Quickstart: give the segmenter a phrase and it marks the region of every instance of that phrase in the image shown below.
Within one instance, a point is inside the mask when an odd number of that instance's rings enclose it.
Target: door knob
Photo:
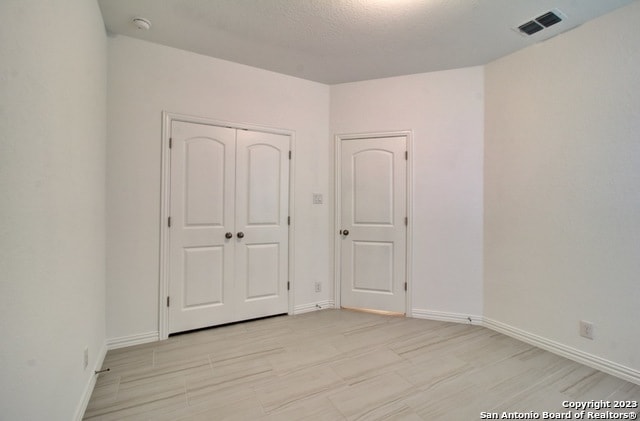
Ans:
[[[342,231],[342,235],[344,236],[348,236],[349,234],[349,230],[346,230],[346,229]]]
[[[238,238],[242,238],[244,237],[244,233],[242,232],[238,232],[237,235]]]
[[[231,239],[233,236],[234,235],[230,232],[228,232],[225,234],[225,238],[227,239]]]

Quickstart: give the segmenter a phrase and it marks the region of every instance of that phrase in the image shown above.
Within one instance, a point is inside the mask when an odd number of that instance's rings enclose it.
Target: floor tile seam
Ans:
[[[207,359],[209,363],[210,373],[211,371],[212,376],[215,375],[214,369],[213,367],[213,363],[211,358],[211,354],[207,354]],[[185,385],[186,383],[186,378],[185,380]]]
[[[183,380],[182,378],[183,383],[184,397],[185,409],[187,409],[190,407],[187,392],[187,385],[186,376],[183,376]]]
[[[203,364],[195,367],[177,368],[171,370],[146,373],[142,375],[130,378],[121,379],[120,383],[126,385],[131,383],[140,382],[144,383],[153,381],[153,379],[162,380],[174,378],[186,375],[185,372],[193,371],[203,367],[211,365],[207,362]]]
[[[346,336],[362,333],[370,332],[380,328],[387,327],[385,322],[381,322],[383,323],[376,323],[369,325],[357,327],[355,327],[351,329],[346,330],[342,330],[341,333]]]
[[[489,368],[496,367],[501,364],[517,356],[522,354],[522,353],[530,351],[531,349],[535,349],[535,347],[530,345],[526,345],[530,348],[529,349],[521,351],[511,355],[502,357],[496,360],[476,366],[469,362],[461,359],[461,360],[475,368],[468,373],[470,374],[475,373],[476,371]]]
[[[328,395],[325,397],[326,400],[333,409],[339,414],[340,414],[343,420],[348,420],[348,417],[344,414],[339,409],[331,399],[329,399],[330,394],[326,394]]]
[[[627,386],[629,385],[636,386],[640,389],[640,384],[636,384],[625,380],[623,380],[621,384],[614,390],[609,394],[606,400],[611,400],[610,398],[619,392],[624,394],[625,393],[623,389]],[[637,399],[639,403],[640,405],[640,399]]]
[[[469,376],[473,375],[481,371],[481,370],[490,369],[493,367],[497,367],[498,363],[501,363],[511,358],[507,357],[497,361],[495,361],[485,365],[485,364],[479,366],[475,366],[468,362],[463,360],[465,364],[461,367],[471,367],[470,371],[463,371],[453,376],[444,379],[437,383],[445,383],[451,380],[454,380],[462,375]],[[508,378],[509,379],[521,374],[521,373]],[[540,382],[535,383],[539,384]]]
[[[579,379],[566,387],[558,391],[564,395],[570,389],[576,386],[581,383],[587,379],[588,379],[599,374],[604,374],[598,370],[585,366],[591,370],[591,371],[588,375],[583,376]]]
[[[187,395],[191,395],[200,392],[205,391],[208,389],[215,389],[216,392],[221,390],[225,390],[232,389],[236,388],[247,382],[246,379],[253,376],[267,373],[266,370],[265,372],[255,373],[240,377],[229,380],[225,380],[217,379],[213,378],[214,382],[205,384],[204,385],[194,386],[190,390],[187,386]],[[254,388],[251,385],[250,388]]]
[[[406,358],[402,355],[392,348],[387,344],[385,347],[385,349],[391,352],[395,355],[401,359],[405,362],[409,363],[413,365],[414,363],[407,358]]]
[[[216,404],[210,407],[206,407],[206,399],[205,401],[201,401],[195,404],[190,403],[187,395],[187,409],[190,409],[194,411],[194,413],[181,417],[178,421],[190,417],[203,414],[212,410],[217,410],[226,406],[235,404],[244,400],[252,398],[261,406],[262,412],[266,415],[261,403],[257,397],[257,393],[255,392],[254,387],[249,387],[253,395],[249,398],[243,398],[235,399],[225,403],[221,404]],[[204,408],[198,408],[199,405],[205,406]]]
[[[392,367],[397,364],[402,364],[405,362],[396,362],[387,364],[386,364],[366,371],[373,371],[372,375],[366,376],[362,375],[348,377],[342,379],[350,385],[354,385],[374,378],[384,376],[388,376],[394,374],[398,376],[405,381],[406,381],[415,387],[415,385],[403,376],[396,371],[404,369],[410,368],[406,366],[402,367],[394,368]]]
[[[260,399],[259,399],[257,391],[255,386],[251,386],[251,389],[253,397],[257,402],[261,409],[264,416],[268,416],[270,415],[267,411],[264,405]]]
[[[240,360],[244,358],[250,359],[253,357],[257,358],[262,357],[267,357],[273,355],[278,355],[287,351],[284,347],[280,347],[276,348],[269,349],[265,351],[260,351],[242,355],[238,356],[233,356],[226,358],[214,361],[212,358],[213,353],[208,353],[207,356],[211,362],[213,368],[216,363],[220,363],[233,360]],[[280,352],[272,352],[270,351],[283,350]]]
[[[236,377],[230,379],[224,380],[220,383],[214,384],[217,386],[222,384],[227,383],[231,386],[236,386],[238,382],[241,384],[247,381],[253,381],[250,379],[256,376],[267,375],[274,371],[271,369],[266,369],[262,371],[253,372]]]
[[[395,374],[401,379],[412,385],[412,388],[416,386],[399,374],[394,372],[386,372],[380,372],[370,377],[363,378],[359,380],[355,381],[351,383],[348,378],[344,378],[338,374],[338,376],[348,385],[346,386],[352,387],[364,383],[368,381],[373,381],[373,380],[383,376],[387,376],[391,374]],[[335,374],[335,369],[334,372]]]
[[[158,390],[145,390],[145,388],[155,383],[151,383],[138,386],[134,386],[126,390],[126,393],[131,396],[120,396],[121,390],[114,401],[116,404],[134,400],[140,400],[144,403],[149,399],[150,403],[154,401],[156,397],[168,395],[168,397],[176,396],[180,393],[176,393],[181,389],[184,379],[185,378],[179,380],[175,378],[173,383],[168,386],[164,383],[161,383],[163,387]]]
[[[521,390],[519,390],[508,398],[505,399],[501,402],[489,410],[492,411],[497,410],[502,405],[511,400],[517,399],[518,397],[523,396],[529,395],[531,391],[537,388],[546,381],[557,374],[553,372],[547,374],[543,376],[537,381]]]
[[[610,392],[608,396],[602,400],[606,400],[608,401],[613,400],[610,398],[616,394],[616,393],[620,392],[624,393],[622,390],[628,382],[623,381],[617,388]]]
[[[487,411],[490,412],[495,412],[499,410],[499,408],[503,407],[506,403],[515,399],[520,396],[529,394],[528,392],[532,390],[535,386],[536,385],[531,385],[524,390],[521,390],[513,394],[511,394],[507,397],[503,399]],[[541,382],[539,382],[535,384],[539,384]]]
[[[99,416],[104,416],[132,409],[157,402],[173,398],[180,396],[180,393],[173,395],[146,401],[144,401],[137,403],[131,403],[127,405],[122,407],[116,408],[100,413]]]
[[[406,377],[399,373],[397,374],[399,375],[408,382],[412,384],[421,391],[426,393],[431,391],[435,386],[439,387],[442,385],[446,385],[447,383],[455,381],[462,376],[468,375],[472,372],[463,370],[458,372],[457,369],[450,375],[437,377],[435,382],[427,384],[422,385],[416,384]],[[469,365],[465,365],[459,368],[470,366]]]
[[[322,368],[325,364],[329,369],[331,365],[323,361],[321,362],[315,362],[310,364],[306,364],[302,366],[295,367],[291,369],[283,370],[278,369],[274,367],[272,363],[273,371],[277,377],[282,379],[288,376],[303,372],[307,370],[317,369],[318,368]]]
[[[116,388],[116,390],[114,394],[114,402],[116,402],[118,397],[120,393],[121,383],[121,376],[119,376]]]
[[[415,410],[405,403],[403,399],[399,401],[400,407],[395,409],[390,413],[386,413],[383,417],[379,417],[368,419],[370,418],[365,418],[366,421],[382,421],[392,419],[397,419],[394,418],[406,410],[410,411],[413,414],[417,416],[421,419],[424,419],[418,415]],[[359,417],[354,419],[357,420],[362,417]]]
[[[392,395],[392,401],[387,400],[382,404],[369,409],[362,413],[358,413],[355,419],[353,415],[348,417],[348,415],[339,410],[339,411],[346,419],[351,420],[369,420],[368,415],[372,412],[379,410],[381,408],[387,407],[399,402],[403,405],[410,407],[405,403],[403,402],[405,398],[401,395],[404,393],[404,390],[396,394]],[[326,397],[333,403],[330,396]]]
[[[292,405],[297,402],[303,402],[323,395],[324,394],[328,394],[331,389],[334,389],[334,386],[324,386],[316,390],[311,393],[307,395],[300,397],[295,397],[292,399],[287,400],[283,403],[275,407],[270,411],[265,410],[267,415],[274,415],[284,410]],[[343,384],[342,386],[347,386]]]
[[[360,353],[364,353],[370,351],[380,350],[386,346],[385,344],[381,344],[377,343],[375,344],[367,344],[350,349],[349,348],[345,350],[340,348],[335,348],[342,354],[353,353],[357,352]]]
[[[446,337],[439,337],[437,336],[433,339],[438,339],[433,342],[429,342],[422,346],[417,346],[413,348],[407,350],[402,354],[406,354],[410,352],[419,352],[424,348],[435,346],[437,351],[445,347],[452,346],[462,346],[464,341],[460,339],[460,343],[448,343],[448,341],[452,340],[459,340],[460,338],[456,336],[452,338]]]
[[[372,347],[366,348],[361,352],[361,348],[353,351],[340,352],[339,356],[342,356],[339,359],[331,358],[333,360],[328,363],[331,365],[339,364],[353,358],[366,356],[367,354],[371,354],[380,351],[389,351],[393,353],[400,358],[406,361],[405,359],[389,348],[383,345],[379,347]],[[355,355],[353,355],[354,352],[359,352]]]

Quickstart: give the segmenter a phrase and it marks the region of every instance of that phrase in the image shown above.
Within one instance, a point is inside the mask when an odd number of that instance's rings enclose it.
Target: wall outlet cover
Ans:
[[[594,327],[593,323],[584,320],[580,320],[580,328],[579,330],[580,336],[593,340],[593,331]]]

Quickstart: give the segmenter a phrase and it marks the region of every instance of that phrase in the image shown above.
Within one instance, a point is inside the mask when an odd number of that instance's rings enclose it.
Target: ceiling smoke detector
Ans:
[[[148,19],[139,17],[135,17],[132,21],[136,27],[140,30],[149,30],[151,26],[151,22]]]
[[[520,25],[513,29],[523,34],[529,36],[561,22],[566,19],[566,15],[556,8],[547,12]]]

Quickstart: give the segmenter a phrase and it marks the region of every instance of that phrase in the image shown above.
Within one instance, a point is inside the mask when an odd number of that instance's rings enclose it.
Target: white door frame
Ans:
[[[341,141],[346,140],[362,140],[386,137],[395,137],[404,136],[406,140],[406,147],[408,152],[406,182],[406,207],[408,222],[406,236],[406,278],[407,286],[405,308],[405,317],[412,317],[412,247],[412,225],[413,219],[412,190],[413,180],[412,171],[413,143],[411,130],[401,130],[399,131],[356,133],[335,135],[334,146],[334,225],[333,229],[334,243],[334,300],[336,309],[341,307],[341,276],[340,271],[341,267],[341,244],[339,232],[341,225],[341,180],[340,176],[341,168]]]
[[[160,340],[167,339],[169,335],[169,309],[167,305],[167,299],[169,295],[170,235],[170,230],[167,223],[169,216],[171,199],[170,194],[170,175],[171,171],[169,145],[172,122],[177,121],[226,127],[236,129],[249,130],[290,136],[290,151],[295,158],[295,132],[290,130],[240,123],[224,121],[163,111],[162,115],[161,158],[161,192],[160,215],[159,285],[158,302],[158,331]],[[289,163],[289,215],[291,219],[289,230],[288,269],[288,279],[290,287],[288,293],[288,314],[292,315],[294,310],[295,284],[293,252],[295,248],[294,239],[295,226],[294,209],[294,195],[295,159],[291,159]]]

